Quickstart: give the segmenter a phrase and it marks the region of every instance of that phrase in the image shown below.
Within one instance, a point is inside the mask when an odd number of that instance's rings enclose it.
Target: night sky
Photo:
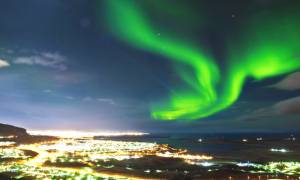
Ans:
[[[127,130],[189,132],[282,131],[297,131],[300,124],[300,71],[300,30],[300,2],[292,0],[254,0],[250,1],[230,0],[226,1],[216,0],[98,0],[74,0],[70,1],[62,0],[2,0],[0,7],[0,122],[36,129]],[[215,95],[210,92],[210,84]]]

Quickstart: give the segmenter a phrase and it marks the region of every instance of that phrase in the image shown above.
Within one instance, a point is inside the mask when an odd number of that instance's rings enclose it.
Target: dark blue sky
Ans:
[[[83,129],[174,131],[245,131],[252,130],[256,131],[265,130],[298,130],[300,117],[298,113],[284,113],[279,115],[274,112],[274,105],[299,96],[299,87],[292,91],[281,88],[268,87],[287,77],[283,76],[258,82],[250,79],[246,84],[239,101],[230,108],[211,117],[193,122],[168,122],[152,120],[150,116],[149,105],[167,95],[173,83],[178,77],[171,64],[163,57],[131,47],[115,38],[108,32],[103,15],[101,4],[95,1],[77,0],[68,1],[60,0],[28,0],[24,1],[12,0],[3,0],[0,6],[0,112],[0,122],[17,125],[33,129],[52,129],[56,128]],[[239,15],[244,16],[246,12],[253,13],[256,7],[264,9],[274,4],[284,3],[281,1],[255,0],[250,7],[237,1],[207,3],[207,10],[211,9],[211,16],[214,20],[215,27],[230,31],[228,26],[235,27],[235,22],[231,18],[239,18]],[[217,56],[222,57],[222,50],[219,39],[225,38],[223,33],[216,33],[213,25],[207,42],[216,52]],[[192,27],[182,27],[180,19],[176,25],[170,23],[169,26],[177,26],[178,33],[188,32],[197,39],[197,23]],[[197,8],[197,1],[190,1],[185,8]],[[191,15],[197,22],[197,13]],[[165,24],[162,19],[156,24]],[[184,1],[176,1],[181,5]],[[168,7],[176,6],[176,2]],[[7,65],[1,65],[7,61]]]

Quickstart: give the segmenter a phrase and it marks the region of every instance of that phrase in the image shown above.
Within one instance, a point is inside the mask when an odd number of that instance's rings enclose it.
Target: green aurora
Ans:
[[[207,51],[202,47],[196,45],[192,42],[187,41],[174,36],[159,35],[160,29],[156,27],[144,13],[138,1],[126,0],[106,0],[106,15],[110,31],[118,38],[134,47],[153,53],[161,55],[174,62],[177,66],[176,71],[180,77],[186,84],[188,88],[184,89],[175,89],[171,92],[167,101],[153,104],[151,108],[151,114],[154,119],[171,120],[193,120],[208,117],[229,107],[237,100],[241,92],[246,79],[251,78],[257,80],[261,80],[295,71],[300,68],[300,22],[296,17],[300,17],[297,8],[279,9],[275,9],[271,12],[258,13],[254,16],[249,17],[242,23],[238,33],[233,37],[228,36],[224,47],[227,51],[226,56],[226,69],[222,70],[212,54]]]

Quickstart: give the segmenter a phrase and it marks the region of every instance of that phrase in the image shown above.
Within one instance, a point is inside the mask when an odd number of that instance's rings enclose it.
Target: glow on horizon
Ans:
[[[27,132],[31,135],[32,135],[53,136],[63,138],[90,138],[96,136],[112,137],[123,136],[141,136],[148,135],[149,133],[133,131],[123,131],[125,132],[119,131],[105,131],[101,132],[97,131],[90,131],[70,130],[28,130]]]

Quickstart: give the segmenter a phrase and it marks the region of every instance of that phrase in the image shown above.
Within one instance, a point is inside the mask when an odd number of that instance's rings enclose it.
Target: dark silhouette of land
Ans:
[[[0,122],[0,136],[29,136],[29,135],[26,130],[26,129],[10,125],[5,124],[1,124]]]
[[[56,140],[57,139],[56,137],[46,136],[33,136],[27,133],[27,132],[25,128],[18,127],[6,124],[1,124],[0,122],[0,136],[3,136],[2,140],[5,141],[5,140],[9,140],[17,143],[18,144],[26,144],[35,143],[52,140]]]

